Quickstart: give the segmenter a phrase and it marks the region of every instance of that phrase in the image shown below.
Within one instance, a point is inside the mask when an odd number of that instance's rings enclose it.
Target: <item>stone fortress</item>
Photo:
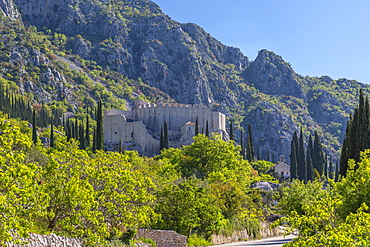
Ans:
[[[221,135],[224,140],[228,140],[229,136],[226,130],[225,121],[225,115],[219,112],[214,112],[205,106],[196,104],[192,105],[173,103],[160,103],[154,104],[141,100],[136,100],[131,111],[125,111],[113,109],[105,112],[103,123],[104,129],[104,141],[106,150],[112,151],[125,150],[137,150],[141,155],[152,156],[160,153],[160,132],[166,120],[168,128],[169,147],[179,147],[191,144],[195,133],[195,122],[198,117],[199,133],[205,132],[208,120],[209,133],[215,132]]]

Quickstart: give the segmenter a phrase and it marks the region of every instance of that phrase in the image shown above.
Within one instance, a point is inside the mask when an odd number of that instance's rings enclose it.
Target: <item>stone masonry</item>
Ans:
[[[186,247],[187,245],[187,238],[184,236],[174,231],[170,230],[155,230],[139,229],[138,234],[137,232],[136,239],[142,238],[140,237],[151,239],[157,244],[157,247]]]
[[[215,132],[221,135],[226,141],[228,137],[225,124],[225,115],[219,112],[214,112],[205,106],[201,105],[192,105],[172,103],[163,103],[153,104],[140,100],[136,100],[134,108],[130,111],[110,110],[105,113],[104,120],[104,134],[105,148],[110,151],[118,151],[121,144],[121,150],[135,150],[144,155],[151,156],[158,154],[160,145],[160,132],[166,120],[168,127],[169,147],[180,147],[183,145],[188,145],[193,142],[193,137],[195,134],[195,123],[198,118],[199,132],[206,131],[207,122],[208,124],[209,132]]]

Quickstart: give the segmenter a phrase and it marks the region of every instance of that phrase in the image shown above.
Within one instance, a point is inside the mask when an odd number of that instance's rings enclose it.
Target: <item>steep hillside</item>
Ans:
[[[112,1],[94,0],[1,0],[0,5],[2,17],[1,55],[0,60],[2,67],[0,75],[12,85],[35,102],[43,102],[59,107],[61,111],[81,111],[85,105],[92,106],[97,99],[102,98],[106,103],[106,107],[129,107],[132,100],[138,97],[152,101],[176,101],[182,103],[200,103],[227,114],[241,129],[245,129],[248,124],[252,125],[255,142],[263,158],[265,153],[273,153],[276,158],[282,154],[289,158],[291,135],[303,125],[306,137],[316,130],[320,133],[330,155],[337,159],[347,120],[356,102],[359,89],[364,88],[365,92],[369,92],[369,86],[357,82],[344,79],[334,80],[326,76],[318,78],[303,77],[295,73],[289,64],[273,52],[261,50],[253,63],[236,48],[226,46],[211,36],[199,26],[190,23],[184,24],[176,22],[162,12],[158,5],[150,1],[140,0],[116,0]]]

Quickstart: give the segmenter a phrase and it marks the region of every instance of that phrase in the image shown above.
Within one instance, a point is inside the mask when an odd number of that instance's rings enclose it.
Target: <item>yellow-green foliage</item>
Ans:
[[[279,223],[286,223],[292,231],[296,228],[299,233],[298,238],[285,246],[369,246],[370,242],[370,236],[369,232],[370,222],[370,214],[369,207],[370,203],[369,190],[370,166],[370,151],[368,150],[362,154],[362,159],[355,171],[355,163],[350,160],[347,176],[339,182],[329,184],[325,186],[323,182],[317,181],[306,184],[296,181],[289,187],[285,190],[285,194],[281,201],[281,206],[286,217],[282,218]]]

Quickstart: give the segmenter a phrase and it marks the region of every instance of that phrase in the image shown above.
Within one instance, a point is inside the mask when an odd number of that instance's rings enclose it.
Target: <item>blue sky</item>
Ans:
[[[174,20],[183,23],[187,22],[196,23],[224,44],[240,48],[245,55],[254,60],[259,50],[266,49],[282,56],[285,61],[289,62],[297,73],[303,75],[316,76],[327,75],[335,79],[342,78],[354,79],[366,83],[370,83],[370,0],[364,0],[347,1],[341,0],[312,0],[308,1],[292,0],[182,0],[152,0],[160,6],[164,13],[168,15]]]

